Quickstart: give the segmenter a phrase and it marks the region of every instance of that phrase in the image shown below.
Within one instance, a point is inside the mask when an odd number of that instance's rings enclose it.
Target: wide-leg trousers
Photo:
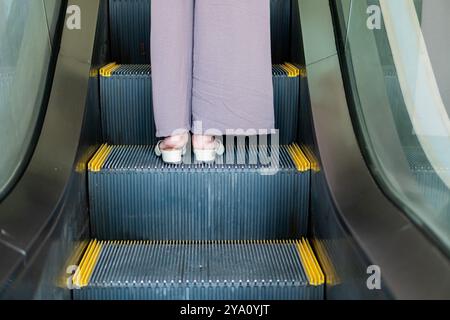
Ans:
[[[274,129],[273,91],[270,31],[270,0],[152,0],[152,14],[151,53],[154,112],[158,138],[189,131],[199,134],[219,135],[238,134],[249,135]]]

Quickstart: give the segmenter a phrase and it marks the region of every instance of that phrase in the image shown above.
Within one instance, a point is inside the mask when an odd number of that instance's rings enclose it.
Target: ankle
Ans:
[[[160,146],[164,149],[182,148],[188,141],[189,137],[187,133],[183,134],[170,136],[165,138]]]
[[[193,147],[197,149],[210,149],[214,148],[215,143],[215,139],[214,136],[204,135],[194,135],[192,139]]]

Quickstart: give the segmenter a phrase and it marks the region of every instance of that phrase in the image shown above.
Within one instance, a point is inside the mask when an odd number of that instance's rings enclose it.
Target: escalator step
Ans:
[[[271,43],[272,55],[272,61],[275,63],[281,63],[285,61],[290,56],[291,18],[291,1],[285,0],[270,0],[271,4],[271,31],[272,39]]]
[[[150,58],[151,4],[151,0],[109,0],[110,29],[111,41],[111,53],[114,60],[122,63],[135,64],[150,64]],[[271,25],[273,61],[277,63],[287,60],[290,55],[291,0],[271,0]]]
[[[150,65],[118,65],[112,62],[100,70],[101,100],[103,134],[106,142],[113,144],[154,144],[158,141],[155,136],[156,131],[153,112],[151,69]],[[286,63],[282,65],[273,65],[274,104],[276,127],[280,130],[279,137],[280,144],[289,144],[294,142],[297,138],[299,115],[299,90],[301,82],[306,82],[306,78],[301,75],[304,69],[295,65]]]
[[[156,131],[153,108],[151,69],[150,65],[122,65],[110,64],[101,69],[100,86],[103,136],[106,142],[116,144],[156,144],[157,140],[155,135]]]
[[[288,239],[306,234],[308,217],[310,184],[310,163],[299,146],[269,146],[266,159],[264,150],[253,146],[227,146],[226,153],[212,164],[189,163],[189,156],[182,165],[167,165],[154,155],[154,146],[113,146],[103,145],[89,163],[89,195],[93,236],[100,239],[117,240],[233,240]]]
[[[150,64],[150,31],[151,4],[150,0],[109,0],[110,30],[111,54],[113,59],[122,63]]]
[[[324,291],[324,275],[308,241],[304,239],[300,241],[264,241],[194,242],[108,241],[104,242],[92,241],[85,254],[73,279],[75,287],[74,298],[78,300],[117,300],[135,299],[140,300],[235,300],[322,299]]]

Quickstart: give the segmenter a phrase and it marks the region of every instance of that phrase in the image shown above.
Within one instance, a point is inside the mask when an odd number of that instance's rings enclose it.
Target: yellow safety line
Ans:
[[[312,170],[316,172],[318,172],[320,171],[320,167],[317,159],[312,150],[309,146],[303,145],[302,144],[301,148],[307,159],[309,160],[311,169]]]
[[[82,274],[81,288],[87,286],[92,275],[95,267],[99,258],[102,247],[102,243],[100,242],[99,244],[97,241],[94,249],[90,258],[87,262],[86,268]]]
[[[118,68],[121,66],[119,65],[114,62],[113,62],[111,63],[110,63],[100,69],[100,75],[103,77],[111,77],[112,73]]]
[[[92,68],[90,71],[90,77],[93,78],[97,77],[99,73],[99,70],[96,68]]]
[[[290,70],[291,74],[290,76],[293,77],[298,77],[300,74],[300,69],[294,65],[290,63],[285,63],[284,66]]]
[[[89,162],[88,165],[88,169],[89,171],[93,170],[93,169],[98,161],[98,159],[100,155],[104,150],[107,146],[107,144],[104,144],[100,146],[100,147]]]
[[[297,248],[301,258],[302,264],[304,268],[309,281],[309,284],[313,286],[319,286],[325,284],[325,277],[318,262],[308,241],[304,237],[302,240],[297,242]]]
[[[315,249],[317,253],[317,257],[320,262],[322,267],[323,267],[323,271],[326,277],[326,283],[332,286],[339,285],[340,281],[339,277],[331,259],[328,253],[325,245],[322,241],[317,239],[313,239],[313,244]]]
[[[291,144],[293,145],[288,146],[288,150],[291,157],[295,164],[298,171],[301,172],[305,172],[311,169],[311,165],[308,159],[303,152],[300,147],[296,144]]]
[[[91,160],[88,165],[88,170],[91,172],[100,172],[103,166],[112,150],[113,147],[106,144],[103,144],[95,154]]]
[[[91,277],[101,252],[102,247],[102,243],[98,242],[97,240],[93,240],[89,245],[82,260],[76,273],[73,279],[73,283],[79,288],[82,288],[87,286]]]
[[[280,66],[282,67],[282,68],[288,72],[288,77],[295,77],[295,73],[288,65],[284,64]]]
[[[296,68],[286,63],[279,66],[286,71],[288,75],[288,77],[296,77],[297,75]]]
[[[91,254],[95,241],[91,241],[88,246],[80,263],[77,270],[74,275],[73,280],[74,285],[80,287],[81,289],[81,284],[82,274],[85,269],[86,262],[88,258]]]
[[[307,72],[306,67],[302,66],[300,66],[299,72],[299,76],[303,78],[307,77]]]
[[[95,146],[90,146],[80,157],[77,162],[75,166],[76,173],[77,172],[85,172],[87,167],[88,167],[89,159],[92,159],[93,155],[98,151],[98,148]]]
[[[68,282],[68,267],[74,266],[78,266],[80,262],[80,261],[83,257],[86,250],[90,242],[91,241],[85,240],[83,241],[77,242],[75,245],[72,253],[68,258],[65,263],[66,268],[63,269],[61,273],[57,278],[56,282],[58,287],[62,288],[67,289]]]

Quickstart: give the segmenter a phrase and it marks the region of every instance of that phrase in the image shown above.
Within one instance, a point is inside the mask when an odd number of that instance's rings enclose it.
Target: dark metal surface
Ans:
[[[389,295],[394,298],[448,298],[450,293],[450,265],[448,259],[442,253],[383,193],[373,179],[362,155],[354,132],[345,93],[331,17],[330,4],[329,0],[299,0],[311,103],[311,108],[317,148],[321,163],[321,173],[330,196],[329,211],[318,207],[317,211],[312,213],[312,224],[322,228],[314,236],[318,238],[337,242],[340,246],[335,246],[338,256],[346,254],[343,248],[353,248],[351,256],[360,255],[362,259],[353,260],[352,267],[345,261],[337,260],[337,268],[342,270],[342,287],[352,291],[351,298],[375,297]],[[377,293],[369,290],[359,270],[364,270],[371,264],[380,266],[383,286],[381,292]],[[327,228],[325,222],[330,219],[330,214],[333,220],[341,222],[343,232],[340,236],[334,234],[332,224]],[[334,294],[328,286],[328,298],[342,298],[340,294]],[[359,290],[354,290],[350,285],[355,279],[359,279],[356,285]],[[318,198],[314,201],[324,201]]]
[[[87,235],[87,211],[86,180],[82,165],[88,161],[90,153],[94,151],[90,146],[99,142],[97,131],[99,119],[95,120],[95,104],[86,110],[89,78],[100,0],[73,0],[68,3],[80,6],[83,15],[81,31],[64,29],[49,102],[39,140],[31,161],[24,174],[10,194],[0,205],[0,256],[11,256],[2,266],[0,278],[0,298],[70,298],[68,290],[58,287],[56,279],[64,268],[64,263],[78,241]],[[12,248],[17,254],[11,255]],[[86,126],[82,132],[83,122]]]
[[[156,144],[157,140],[155,123],[153,111],[152,81],[151,76],[151,69],[150,65],[121,65],[108,77],[101,77],[100,80],[102,119],[103,135],[106,142],[114,144]]]
[[[321,299],[323,294],[323,285],[314,286],[309,283],[296,242],[248,242],[168,243],[152,243],[143,241],[134,243],[124,243],[107,242],[101,245],[101,252],[87,286],[79,290],[74,290],[74,298],[79,299],[96,299],[199,300],[207,299],[222,300],[257,300],[261,299],[280,300]]]
[[[153,146],[115,146],[107,158],[100,172],[89,171],[89,191],[91,210],[92,236],[104,240],[248,240],[291,239],[306,234],[307,230],[310,184],[310,171],[299,172],[286,146],[276,147],[271,145],[269,157],[273,162],[264,165],[263,153],[256,147],[230,147],[225,155],[212,164],[196,164],[168,165],[155,155]],[[277,170],[274,175],[265,175],[265,170]]]
[[[157,140],[153,111],[151,65],[117,65],[115,70],[109,75],[100,78],[103,135],[106,143],[117,144],[130,144],[141,145],[156,144]],[[273,78],[275,121],[276,127],[279,131],[279,140],[281,144],[289,144],[296,141],[298,122],[303,123],[308,114],[299,115],[299,89],[302,88],[302,94],[306,95],[305,86],[306,79],[303,74],[289,77],[284,65],[273,65]],[[303,68],[297,68],[303,73]]]
[[[151,60],[150,53],[151,11],[151,0],[133,0],[129,1],[117,0],[109,0],[111,29],[111,49],[112,57],[115,62],[126,64],[149,64]],[[272,49],[273,63],[283,63],[290,60],[290,38],[292,26],[291,21],[291,3],[296,0],[270,0],[271,10],[271,19]]]

